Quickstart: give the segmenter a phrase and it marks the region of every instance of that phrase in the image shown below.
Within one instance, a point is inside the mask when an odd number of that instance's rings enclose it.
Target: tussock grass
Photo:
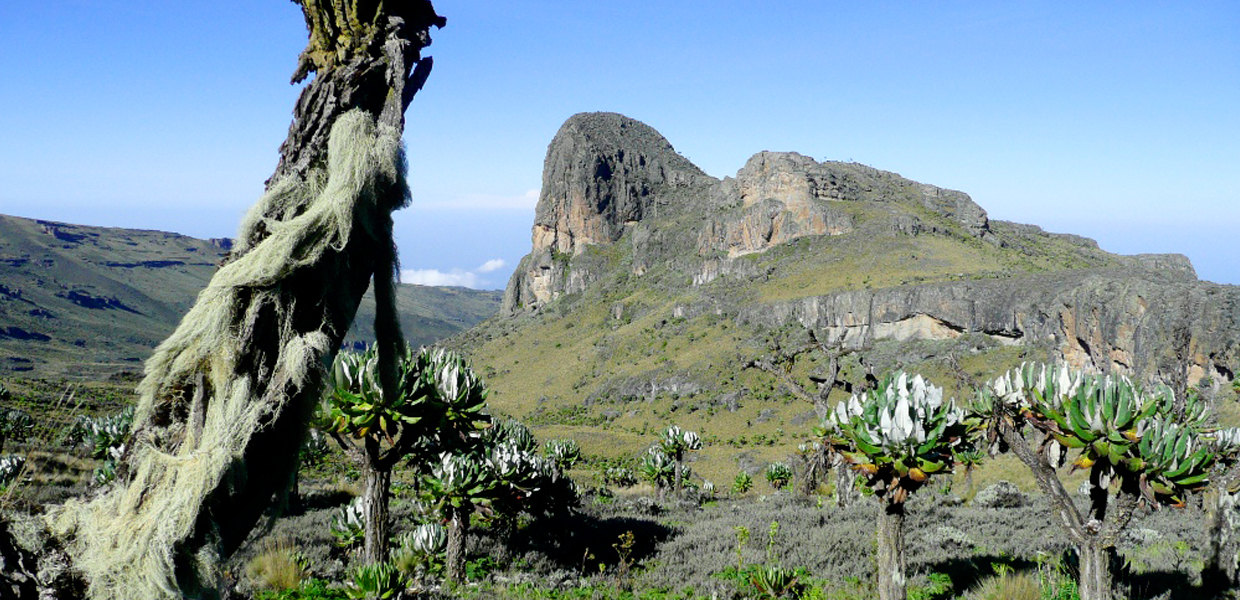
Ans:
[[[272,590],[289,590],[298,588],[303,580],[307,577],[306,560],[298,551],[292,541],[285,538],[274,538],[264,542],[262,551],[247,563],[246,572],[256,588]]]
[[[1042,600],[1042,588],[1035,576],[1023,572],[1021,573],[1007,573],[990,577],[985,579],[963,596],[964,600]]]

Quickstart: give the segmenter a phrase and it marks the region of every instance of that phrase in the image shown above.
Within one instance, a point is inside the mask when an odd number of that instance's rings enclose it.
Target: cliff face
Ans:
[[[647,125],[615,113],[581,113],[568,119],[553,138],[544,161],[543,181],[533,228],[531,253],[521,261],[506,291],[503,310],[507,312],[537,309],[564,292],[580,291],[590,280],[589,273],[579,270],[574,276],[564,272],[565,258],[581,255],[589,246],[602,246],[614,243],[635,224],[652,215],[657,216],[660,199],[672,189],[712,184],[716,182],[675,151],[663,136]]]
[[[955,339],[967,334],[982,335],[1001,345],[1047,346],[1070,365],[1117,371],[1140,378],[1170,371],[1181,353],[1189,363],[1188,382],[1194,386],[1207,376],[1216,381],[1231,381],[1240,358],[1240,287],[1219,285],[1148,271],[1071,272],[1019,276],[1001,280],[964,281],[847,292],[746,307],[739,312],[737,320],[778,327],[793,323],[818,331],[823,339],[842,340],[847,347],[860,348],[879,340],[901,341]]]
[[[732,178],[712,179],[676,152],[662,136],[646,125],[613,113],[576,114],[563,125],[548,149],[530,254],[521,262],[506,291],[501,315],[535,314],[565,295],[586,293],[599,286],[630,286],[598,291],[602,298],[621,297],[637,288],[646,304],[652,297],[677,298],[673,318],[711,313],[764,331],[795,325],[859,349],[877,341],[953,340],[972,333],[1002,347],[1040,348],[1074,365],[1119,370],[1138,377],[1164,376],[1179,357],[1190,362],[1190,382],[1231,380],[1240,362],[1240,288],[1198,282],[1189,260],[1179,255],[1120,256],[1101,251],[1091,239],[1045,232],[1035,226],[990,221],[985,211],[963,192],[939,188],[856,163],[820,162],[793,152],[759,152]]]

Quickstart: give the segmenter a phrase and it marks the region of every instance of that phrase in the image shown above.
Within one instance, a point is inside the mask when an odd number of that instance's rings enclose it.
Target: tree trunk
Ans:
[[[674,483],[673,487],[674,493],[674,497],[678,499],[682,497],[683,474],[682,467],[682,461],[678,456],[674,462]]]
[[[859,497],[859,493],[856,489],[855,481],[856,475],[842,457],[837,455],[834,460],[835,480],[835,493],[837,506],[841,508],[846,508],[854,504]]]
[[[1203,585],[1207,591],[1220,592],[1235,586],[1237,577],[1237,552],[1235,531],[1237,495],[1228,492],[1225,485],[1220,487],[1210,517],[1208,528],[1209,547],[1203,574]]]
[[[904,504],[883,502],[879,512],[877,539],[878,592],[880,600],[906,600],[906,565],[904,535],[904,523],[905,517]]]
[[[444,26],[428,0],[383,3],[300,0],[311,37],[293,80],[317,73],[299,98],[279,163],[264,195],[247,216],[235,248],[178,327],[147,362],[132,437],[113,489],[85,503],[71,502],[50,511],[48,521],[90,583],[92,598],[218,598],[223,565],[290,481],[312,406],[320,399],[324,365],[330,364],[373,276],[390,279],[393,256],[390,213],[408,202],[400,137],[405,109],[429,72],[430,60],[420,56],[432,26]]]
[[[388,555],[389,521],[388,514],[391,470],[368,463],[365,474],[363,504],[365,512],[365,536],[363,554],[363,559],[366,564],[375,564],[386,562]]]
[[[446,554],[445,576],[447,581],[451,583],[461,583],[464,579],[465,547],[465,536],[470,512],[464,507],[450,509]]]
[[[1111,578],[1108,548],[1099,540],[1091,539],[1078,546],[1079,562],[1079,588],[1080,600],[1111,600]]]

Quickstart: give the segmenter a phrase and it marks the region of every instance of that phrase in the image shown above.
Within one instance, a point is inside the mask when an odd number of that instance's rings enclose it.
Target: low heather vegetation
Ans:
[[[625,460],[586,455],[572,438],[539,441],[518,421],[489,415],[485,384],[463,360],[448,353],[407,352],[400,370],[401,399],[385,399],[368,354],[342,356],[316,427],[306,439],[298,481],[283,513],[249,540],[227,566],[233,597],[261,599],[360,598],[783,598],[847,600],[869,598],[1024,598],[1049,599],[1230,597],[1226,562],[1236,554],[1210,516],[1226,508],[1240,434],[1216,427],[1200,400],[1116,378],[1027,364],[981,386],[966,401],[957,401],[917,374],[893,373],[834,407],[814,435],[786,462],[769,462],[757,478],[742,470],[721,486],[694,473],[690,465],[704,444],[698,433],[673,426],[655,432]],[[43,417],[12,409],[4,415],[3,499],[33,509],[57,485],[78,496],[109,485],[111,464],[124,452],[130,411]],[[1034,476],[1024,489],[992,477],[973,482],[974,470],[1010,451]],[[388,511],[369,510],[374,491],[366,447],[395,450],[384,491]],[[378,528],[387,546],[380,556],[366,551]]]

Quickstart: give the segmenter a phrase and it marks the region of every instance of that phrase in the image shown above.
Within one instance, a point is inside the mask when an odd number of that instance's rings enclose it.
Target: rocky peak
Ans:
[[[714,181],[677,152],[665,138],[648,125],[616,113],[578,113],[569,118],[558,131],[548,149],[544,165],[542,188],[537,206],[532,238],[534,254],[547,250],[573,255],[580,254],[587,245],[611,243],[619,239],[628,225],[641,221],[650,209],[653,197],[661,186],[682,186],[703,180]]]
[[[704,256],[722,252],[731,257],[765,251],[771,247],[808,235],[837,235],[854,230],[853,218],[840,202],[903,204],[906,210],[892,213],[892,228],[912,234],[923,228],[916,216],[917,206],[963,226],[970,236],[985,237],[989,232],[987,214],[964,193],[910,181],[896,174],[854,163],[820,162],[798,153],[763,151],[750,158],[734,179],[724,179],[717,194],[720,205],[734,207],[733,211],[716,214],[698,237],[698,252]]]

